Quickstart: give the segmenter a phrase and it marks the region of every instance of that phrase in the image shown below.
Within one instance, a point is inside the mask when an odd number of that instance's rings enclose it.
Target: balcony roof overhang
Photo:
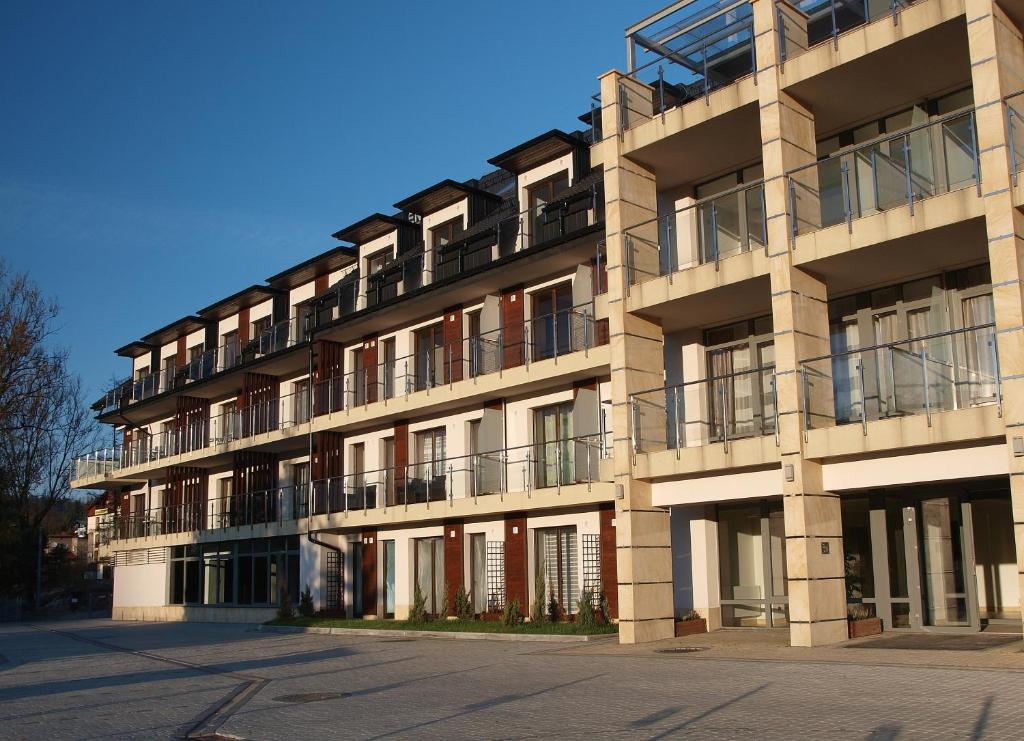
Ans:
[[[144,355],[152,351],[153,346],[144,342],[138,341],[133,341],[115,350],[115,354],[121,357],[134,358]]]
[[[554,129],[487,160],[488,163],[516,174],[520,174],[571,152],[579,146],[586,146],[585,142],[578,136]]]
[[[397,209],[422,216],[426,216],[456,203],[472,195],[476,195],[497,202],[501,200],[500,196],[466,183],[460,183],[451,179],[445,179],[393,205]]]
[[[160,329],[141,338],[141,342],[149,345],[158,346],[164,345],[182,336],[206,327],[211,321],[196,315],[188,315],[171,323]]]
[[[358,259],[357,250],[347,245],[339,245],[266,279],[267,284],[279,289],[290,289],[313,280],[320,275],[332,272],[348,265]]]
[[[360,245],[385,235],[410,223],[397,216],[389,216],[379,213],[375,213],[355,223],[336,232],[332,236],[336,239],[354,244]]]
[[[283,293],[283,290],[260,284],[254,284],[199,311],[198,315],[204,319],[211,320],[219,320],[237,313],[241,310],[256,305],[276,295]]]

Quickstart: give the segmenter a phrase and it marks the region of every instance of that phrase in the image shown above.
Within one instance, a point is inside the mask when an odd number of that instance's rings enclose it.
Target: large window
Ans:
[[[562,355],[582,347],[582,336],[583,326],[574,323],[572,285],[570,281],[531,294],[532,315],[533,319],[529,328],[531,344],[531,359],[539,360]]]
[[[733,324],[705,331],[706,368],[710,437],[712,441],[746,436],[767,434],[774,431],[775,403],[772,379],[774,368],[774,349],[771,316]]]
[[[448,221],[430,230],[432,236],[431,245],[435,248],[445,245],[456,240],[463,233],[463,220],[461,216]]]
[[[546,590],[546,601],[553,596],[563,611],[569,614],[575,613],[578,596],[578,557],[576,527],[565,527],[536,530],[536,561],[539,575],[543,576]]]
[[[446,429],[442,427],[416,433],[414,450],[415,460],[407,486],[410,500],[417,502],[440,500],[445,497],[447,479],[445,462],[446,450]]]
[[[786,625],[788,621],[788,592],[785,535],[782,506],[781,502],[719,507],[718,512],[719,556],[722,613],[722,625],[730,627],[775,627]]]
[[[486,536],[483,532],[469,535],[470,543],[470,598],[474,613],[481,613],[487,610],[487,569]]]
[[[443,538],[438,537],[415,539],[415,568],[416,584],[426,602],[426,609],[429,614],[438,615],[444,605],[444,557]]]
[[[443,384],[445,364],[444,359],[444,337],[442,324],[437,324],[415,332],[415,387],[417,391]]]
[[[285,589],[290,594],[293,604],[297,604],[300,590],[299,579],[299,545],[297,536],[200,545],[176,546],[171,548],[171,604],[206,605],[277,606]]]
[[[552,210],[547,207],[554,202],[562,192],[568,189],[569,183],[568,172],[564,171],[540,183],[534,185],[528,189],[528,198],[530,209],[530,219],[532,227],[531,244],[539,244],[559,236],[561,228],[560,220],[561,214],[556,210]]]
[[[538,488],[566,485],[573,482],[574,474],[573,445],[571,441],[573,434],[573,404],[568,402],[535,409],[534,414],[534,453],[537,466],[535,481]]]

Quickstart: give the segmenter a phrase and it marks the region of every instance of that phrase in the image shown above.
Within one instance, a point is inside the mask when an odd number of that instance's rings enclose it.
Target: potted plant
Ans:
[[[708,632],[707,629],[706,621],[696,610],[690,609],[683,614],[675,623],[675,637],[681,637]]]
[[[880,618],[872,616],[870,609],[865,604],[852,604],[848,606],[848,634],[850,639],[882,634],[882,626]]]

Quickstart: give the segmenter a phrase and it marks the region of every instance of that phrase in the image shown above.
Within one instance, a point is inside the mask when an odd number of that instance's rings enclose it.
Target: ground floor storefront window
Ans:
[[[756,503],[737,506],[722,506],[718,508],[719,558],[721,593],[722,625],[728,627],[780,627],[788,624],[788,603],[785,532],[781,501]]]
[[[280,606],[283,593],[289,594],[293,605],[297,604],[301,590],[299,566],[299,541],[297,536],[219,543],[175,546],[170,549],[170,603],[186,605],[254,606],[263,607]]]

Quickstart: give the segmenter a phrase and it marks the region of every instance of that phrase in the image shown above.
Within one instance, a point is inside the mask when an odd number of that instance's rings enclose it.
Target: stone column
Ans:
[[[620,89],[629,97],[631,112],[644,108],[643,101],[653,102],[651,89],[613,70],[600,77],[604,140],[595,145],[595,161],[602,161],[604,169],[612,403],[613,457],[615,481],[622,497],[616,501],[616,528],[620,642],[633,643],[669,638],[674,635],[670,524],[668,511],[652,507],[650,485],[633,478],[630,433],[630,393],[663,386],[663,334],[659,324],[630,314],[626,308],[627,279],[624,229],[657,216],[655,175],[622,156]],[[650,251],[633,257],[646,265],[653,259],[656,273],[657,251]]]
[[[966,0],[966,10],[982,189],[993,293],[1002,392],[1019,581],[1024,589],[1024,458],[1013,455],[1013,440],[1024,436],[1024,297],[1022,293],[1022,256],[1024,252],[1024,216],[1013,206],[1013,189],[1010,162],[1008,120],[1002,97],[1024,89],[1024,43],[1021,32],[997,4],[989,0]]]
[[[823,489],[820,463],[805,458],[801,403],[800,359],[829,354],[827,291],[823,282],[792,265],[786,172],[816,160],[814,115],[782,90],[778,58],[775,4],[766,0],[753,0],[755,35],[765,189],[765,197],[775,345],[777,403],[779,414],[781,464],[783,483],[791,644],[797,646],[817,646],[847,639],[844,568],[839,497]]]

